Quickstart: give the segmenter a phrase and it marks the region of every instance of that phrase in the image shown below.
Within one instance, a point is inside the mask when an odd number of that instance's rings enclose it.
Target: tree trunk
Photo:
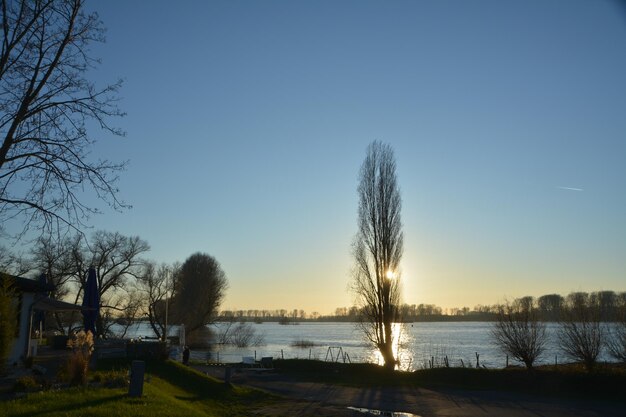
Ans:
[[[382,344],[379,348],[384,361],[384,367],[386,370],[393,371],[396,365],[396,360],[393,353],[393,349],[392,344],[390,340],[389,340]]]

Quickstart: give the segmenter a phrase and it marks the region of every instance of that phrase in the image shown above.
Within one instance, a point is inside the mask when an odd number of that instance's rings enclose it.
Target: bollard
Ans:
[[[143,384],[145,369],[145,361],[134,360],[131,365],[129,390],[128,395],[131,397],[141,397],[143,392]]]

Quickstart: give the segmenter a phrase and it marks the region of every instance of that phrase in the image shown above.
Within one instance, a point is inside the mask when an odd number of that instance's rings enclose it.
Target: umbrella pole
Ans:
[[[165,342],[167,342],[167,336],[168,318],[168,299],[166,295],[165,316],[165,322],[163,340]]]
[[[34,315],[33,306],[34,302],[32,303],[29,309],[29,322],[27,336],[27,349],[25,357],[27,358],[31,356],[31,336],[33,320],[33,313]]]

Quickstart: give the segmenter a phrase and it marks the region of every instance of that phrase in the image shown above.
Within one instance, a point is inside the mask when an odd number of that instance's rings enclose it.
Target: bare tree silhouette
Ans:
[[[591,371],[594,367],[601,350],[604,340],[604,332],[600,323],[601,312],[596,297],[590,297],[588,293],[576,292],[568,295],[565,301],[564,307],[561,312],[561,328],[559,334],[560,347],[569,358],[573,360],[582,362],[585,366],[587,370]]]
[[[0,205],[0,220],[16,218],[25,221],[20,236],[31,227],[47,232],[81,228],[85,219],[99,210],[86,203],[85,191],[89,186],[98,197],[117,210],[127,206],[117,198],[118,191],[115,185],[119,171],[124,168],[124,164],[89,158],[95,139],[88,134],[88,125],[93,124],[115,135],[124,135],[121,131],[111,126],[108,119],[124,115],[117,106],[117,93],[122,81],[99,88],[85,78],[87,71],[98,63],[89,56],[89,44],[104,41],[104,29],[97,15],[83,13],[83,0],[56,0],[40,1],[0,0],[2,30],[0,30]]]
[[[527,369],[532,369],[535,362],[539,356],[543,353],[547,339],[546,332],[546,325],[539,320],[538,310],[532,297],[524,297],[511,303],[507,302],[505,304],[498,306],[497,319],[491,333],[494,340],[503,352],[524,363]]]
[[[138,290],[141,294],[141,314],[147,318],[158,339],[165,338],[167,309],[166,304],[173,295],[174,283],[174,278],[178,273],[180,266],[178,263],[172,265],[164,264],[158,265],[154,262],[146,262],[137,278],[137,286]]]
[[[393,349],[394,337],[393,326],[398,318],[400,299],[400,275],[399,266],[403,251],[403,237],[400,213],[401,209],[401,198],[396,176],[396,164],[392,148],[388,145],[375,141],[369,145],[365,159],[361,167],[358,189],[359,202],[358,215],[358,230],[353,246],[355,265],[353,276],[353,289],[361,308],[361,326],[365,335],[379,350],[388,369],[394,369],[396,362]]]
[[[617,360],[622,362],[626,362],[626,292],[621,292],[616,298],[616,310],[614,320],[609,330],[610,337],[607,337],[607,347],[611,355]]]

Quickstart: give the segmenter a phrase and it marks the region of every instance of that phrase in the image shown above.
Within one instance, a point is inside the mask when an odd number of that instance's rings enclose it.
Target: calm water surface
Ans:
[[[259,324],[249,323],[255,334],[261,335],[264,343],[260,345],[243,348],[216,345],[210,350],[192,350],[192,358],[201,360],[208,359],[228,363],[241,362],[243,356],[254,356],[258,359],[265,356],[324,360],[332,358],[347,361],[356,362],[383,363],[379,355],[363,338],[362,331],[353,323],[305,323],[286,325],[275,323],[265,323]],[[436,365],[443,365],[446,355],[451,366],[476,365],[476,353],[479,353],[480,365],[492,368],[505,367],[506,358],[493,343],[490,333],[493,324],[486,322],[439,322],[435,323],[418,323],[398,325],[395,330],[399,343],[396,347],[402,370],[411,370],[428,367],[428,361],[434,359]],[[541,363],[564,362],[565,358],[556,345],[556,335],[557,325],[552,323],[547,326],[548,342],[546,351],[540,360]],[[130,330],[130,337],[153,336],[148,324],[142,323]],[[300,341],[312,342],[315,346],[302,348],[293,345]],[[225,324],[219,323],[210,327],[218,333]],[[179,329],[173,325],[170,334],[175,335]],[[511,359],[509,364],[517,364]],[[607,360],[607,356],[600,359]]]

